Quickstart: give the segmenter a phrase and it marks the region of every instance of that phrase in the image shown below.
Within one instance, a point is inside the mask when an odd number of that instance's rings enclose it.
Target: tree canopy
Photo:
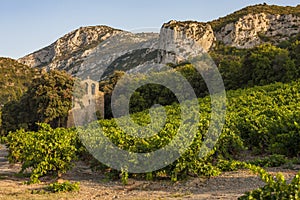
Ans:
[[[30,85],[28,89],[20,99],[21,100],[12,101],[4,105],[2,112],[2,128],[5,133],[16,130],[23,127],[26,130],[37,130],[37,123],[47,123],[54,127],[62,127],[66,126],[68,111],[72,108],[73,86],[75,82],[75,79],[65,72],[61,71],[53,70],[48,73],[44,73],[39,77],[33,80],[32,84]]]

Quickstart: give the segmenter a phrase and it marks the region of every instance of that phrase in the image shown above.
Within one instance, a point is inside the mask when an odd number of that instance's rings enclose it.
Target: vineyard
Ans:
[[[170,25],[171,29],[162,31],[157,41],[146,33],[134,33],[105,27],[100,40],[98,26],[82,27],[67,34],[49,46],[20,59],[0,58],[0,199],[179,199],[300,199],[300,40],[299,25],[300,7],[269,5],[265,3],[247,7],[205,24],[191,21],[177,22],[173,20],[162,26]],[[201,43],[212,45],[206,54],[195,46]],[[122,33],[119,41],[111,30]],[[182,36],[184,41],[176,41]]]
[[[218,175],[224,171],[236,170],[242,168],[248,168],[261,175],[262,179],[268,184],[264,187],[246,195],[257,197],[261,195],[278,195],[284,198],[291,194],[295,200],[299,195],[298,185],[299,181],[299,175],[288,185],[279,174],[276,180],[272,178],[259,166],[266,167],[278,166],[291,162],[296,164],[300,162],[297,157],[300,153],[300,103],[300,80],[285,84],[279,83],[245,89],[232,90],[227,92],[227,100],[226,123],[216,144],[209,154],[204,157],[199,157],[199,152],[204,139],[205,139],[211,116],[210,97],[198,98],[200,109],[200,118],[196,130],[196,136],[192,141],[190,145],[180,157],[164,168],[149,173],[128,173],[125,168],[120,172],[110,168],[92,157],[98,158],[101,156],[108,160],[123,160],[116,154],[112,155],[104,153],[100,155],[95,154],[91,156],[89,152],[110,152],[106,142],[99,139],[102,133],[112,142],[121,149],[131,152],[149,153],[168,145],[176,136],[179,130],[188,133],[190,132],[190,125],[187,119],[184,127],[180,127],[181,117],[180,113],[182,108],[177,104],[164,107],[166,112],[166,121],[162,129],[156,134],[149,137],[136,139],[132,136],[136,130],[132,129],[130,135],[118,127],[115,119],[96,121],[85,127],[74,129],[57,128],[53,130],[48,124],[39,124],[39,131],[26,131],[22,129],[15,132],[10,132],[7,136],[2,138],[9,148],[9,158],[11,162],[22,162],[22,172],[30,170],[30,179],[27,183],[37,183],[41,177],[46,175],[59,176],[71,168],[75,160],[85,160],[92,168],[117,179],[121,172],[121,181],[126,185],[129,177],[148,180],[154,180],[166,177],[173,182],[192,176],[209,177]],[[130,117],[137,123],[145,126],[152,121],[148,110],[134,114]],[[238,159],[246,152],[257,156],[264,155],[265,159],[245,160]],[[151,115],[160,117],[162,110],[158,108],[151,111]],[[154,125],[163,123],[164,118],[157,117]],[[185,118],[192,120],[195,113],[186,113]],[[188,107],[193,101],[188,101],[183,104]],[[138,160],[133,159],[130,161],[137,164]],[[283,192],[277,194],[279,186]],[[147,165],[155,164],[150,160]]]

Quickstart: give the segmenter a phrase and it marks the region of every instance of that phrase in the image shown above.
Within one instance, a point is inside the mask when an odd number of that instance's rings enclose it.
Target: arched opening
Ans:
[[[85,83],[85,93],[88,94],[88,83]]]
[[[95,95],[95,90],[96,86],[93,82],[91,86],[91,91],[92,95]]]

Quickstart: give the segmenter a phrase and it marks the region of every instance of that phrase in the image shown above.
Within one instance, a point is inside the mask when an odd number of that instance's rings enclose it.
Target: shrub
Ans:
[[[271,155],[264,158],[252,160],[253,161],[248,161],[248,163],[263,167],[277,167],[282,165],[288,162],[288,159],[283,155],[273,154],[275,155]]]
[[[275,178],[264,170],[262,168],[251,165],[246,166],[254,172],[259,174],[261,178],[266,184],[266,185],[260,188],[248,192],[244,195],[241,197],[239,197],[239,200],[254,199],[288,199],[292,200],[300,198],[300,172],[294,177],[292,181],[288,184],[282,174],[278,173]]]
[[[79,186],[79,182],[71,183],[68,181],[66,181],[62,183],[58,183],[58,182],[50,184],[46,189],[49,191],[54,192],[52,193],[61,192],[66,192],[79,191],[80,187]]]
[[[22,129],[15,132],[10,132],[7,137],[7,144],[9,149],[9,153],[8,157],[11,162],[16,162],[18,161],[22,163],[22,167],[21,172],[23,172],[27,169],[31,168],[32,169],[30,178],[30,182],[33,183],[39,182],[39,177],[49,174],[59,175],[62,173],[64,173],[72,167],[72,161],[78,157],[76,156],[77,150],[77,136],[75,131],[68,129],[61,128],[53,129],[47,124],[38,124],[40,129],[36,132],[29,131],[27,132]]]

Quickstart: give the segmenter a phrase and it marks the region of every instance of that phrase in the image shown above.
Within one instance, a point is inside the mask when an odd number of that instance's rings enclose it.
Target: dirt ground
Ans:
[[[29,185],[23,184],[26,179],[15,175],[20,169],[20,165],[16,164],[10,165],[5,157],[7,152],[3,145],[0,148],[0,199],[6,199],[10,200],[21,199],[27,200],[32,199],[77,199],[91,200],[94,199],[104,200],[113,199],[154,199],[217,199],[236,199],[247,191],[251,190],[263,185],[263,182],[255,175],[246,170],[241,170],[233,172],[226,172],[217,177],[213,177],[209,179],[193,178],[175,183],[166,180],[154,181],[142,181],[133,179],[129,179],[129,184],[124,187],[120,181],[114,181],[108,180],[100,174],[92,172],[89,167],[80,162],[75,166],[73,170],[62,176],[62,180],[68,180],[72,182],[80,181],[80,191],[67,193],[52,193],[44,192],[43,188],[50,182],[44,179],[42,183]],[[291,179],[298,171],[281,168],[271,168],[267,170],[274,173],[281,171],[287,179]]]

